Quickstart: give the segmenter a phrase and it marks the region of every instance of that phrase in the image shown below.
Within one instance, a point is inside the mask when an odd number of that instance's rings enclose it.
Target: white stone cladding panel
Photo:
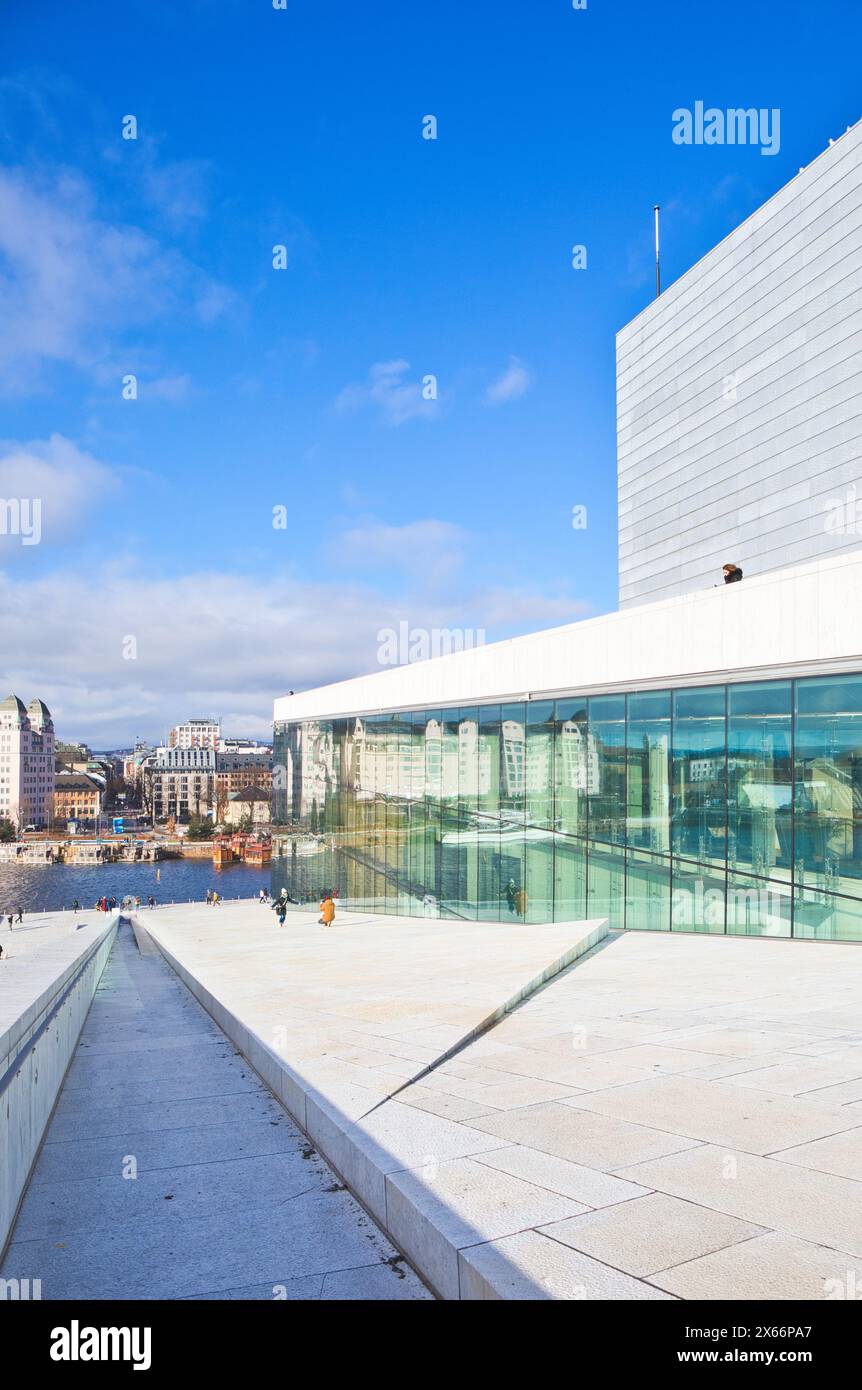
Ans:
[[[617,345],[620,607],[691,592],[720,581],[720,566],[729,559],[741,564],[747,576],[860,549],[862,534],[827,528],[827,503],[862,495],[862,129],[858,124],[832,145],[618,334]],[[735,377],[736,399],[725,397],[726,379]]]

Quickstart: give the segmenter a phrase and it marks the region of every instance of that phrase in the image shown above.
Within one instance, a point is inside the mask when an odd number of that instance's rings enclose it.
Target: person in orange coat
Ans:
[[[335,916],[335,905],[331,896],[327,894],[324,898],[320,905],[321,917],[319,923],[327,927],[331,926]]]

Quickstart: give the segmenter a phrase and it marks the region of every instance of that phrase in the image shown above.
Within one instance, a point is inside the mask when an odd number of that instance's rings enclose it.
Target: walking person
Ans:
[[[207,905],[211,905],[212,901],[212,889],[208,888],[206,892],[206,898],[205,900]]]
[[[335,916],[335,904],[331,895],[327,893],[320,905],[321,916],[319,920],[321,925],[328,927],[332,926]]]
[[[79,900],[75,898],[72,904],[72,909],[73,913],[77,913],[81,910]]]
[[[16,923],[23,924],[23,911],[19,909],[17,914]]]

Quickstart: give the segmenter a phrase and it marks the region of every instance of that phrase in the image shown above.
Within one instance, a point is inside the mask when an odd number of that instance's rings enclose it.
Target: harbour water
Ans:
[[[71,907],[75,898],[83,908],[91,908],[99,897],[112,895],[121,901],[125,895],[140,896],[144,903],[150,894],[161,904],[204,900],[208,888],[214,888],[224,899],[257,897],[261,887],[271,888],[269,866],[258,868],[239,863],[219,869],[214,868],[209,858],[195,859],[163,860],[156,864],[120,863],[101,865],[67,865],[0,863],[0,913],[52,911]]]

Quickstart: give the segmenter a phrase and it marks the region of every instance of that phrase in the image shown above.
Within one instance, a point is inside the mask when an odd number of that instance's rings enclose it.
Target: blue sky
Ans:
[[[592,0],[579,12],[566,0],[379,0],[374,4],[257,0],[4,1],[0,13],[0,496],[43,498],[41,544],[0,536],[0,592],[6,686],[49,701],[62,734],[117,745],[188,716],[217,711],[231,733],[267,733],[273,695],[376,668],[379,630],[399,623],[484,629],[489,640],[616,607],[614,335],[653,295],[652,204],[662,203],[664,280],[671,282],[859,117],[858,73],[862,12],[856,3],[645,3]],[[781,149],[772,157],[751,146],[679,146],[671,140],[673,110],[696,103],[781,109]],[[419,383],[433,373],[439,400],[423,402]],[[138,400],[122,400],[122,377],[138,377]],[[587,530],[571,529],[572,506],[587,506]],[[573,244],[587,246],[587,270],[571,268]],[[273,245],[288,246],[287,270],[272,269]],[[136,116],[138,139],[122,140],[122,118]],[[422,118],[436,115],[438,139],[422,139]],[[272,528],[274,506],[286,507],[287,528]]]

